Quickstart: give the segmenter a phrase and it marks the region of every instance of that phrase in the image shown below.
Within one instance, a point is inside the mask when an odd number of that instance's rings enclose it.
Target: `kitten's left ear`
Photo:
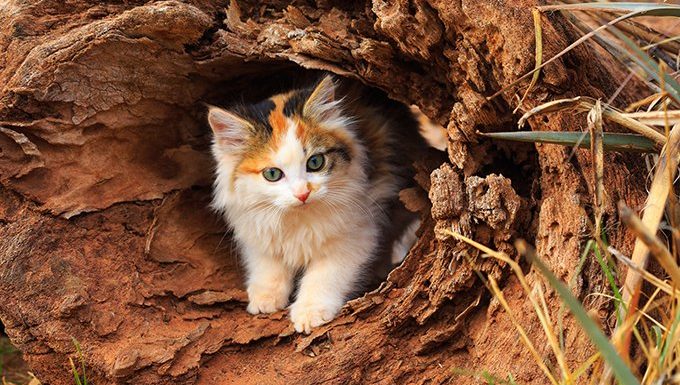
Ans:
[[[336,86],[332,76],[327,75],[317,85],[303,106],[303,115],[318,121],[324,121],[333,119],[339,117],[340,113],[339,102],[336,98]]]

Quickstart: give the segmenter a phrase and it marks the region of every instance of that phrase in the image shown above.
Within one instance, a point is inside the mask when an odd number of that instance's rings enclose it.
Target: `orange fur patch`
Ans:
[[[282,112],[275,110],[269,115],[269,122],[273,130],[274,136],[279,136],[275,133],[285,130],[286,124],[286,119]]]
[[[306,130],[305,124],[299,119],[295,119],[296,127],[296,135],[300,140],[304,139],[304,134]]]
[[[272,137],[269,144],[269,148],[275,149],[280,142],[280,140],[285,134],[287,126],[287,119],[283,112],[284,106],[286,102],[293,93],[274,95],[271,99],[276,107],[271,112],[268,118],[269,123],[272,128]]]
[[[261,156],[264,154],[254,154],[256,155],[245,158],[237,167],[237,171],[241,173],[248,173],[255,174],[260,173],[264,169],[271,166],[271,159],[267,156]]]
[[[286,126],[286,118],[283,113],[283,106],[285,102],[280,94],[272,98],[272,100],[275,104],[275,108],[271,112],[268,118],[270,124],[274,133],[278,131],[284,130]]]

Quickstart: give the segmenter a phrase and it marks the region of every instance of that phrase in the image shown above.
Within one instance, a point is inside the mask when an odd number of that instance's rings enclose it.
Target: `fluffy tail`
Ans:
[[[401,263],[406,256],[411,247],[414,245],[417,239],[416,232],[420,226],[421,222],[418,218],[408,225],[408,227],[404,230],[399,239],[395,241],[392,247],[391,261],[393,265]]]
[[[417,106],[413,105],[410,107],[419,124],[419,132],[430,146],[441,151],[446,151],[448,140],[447,132],[445,128],[433,122],[424,114],[420,110]]]

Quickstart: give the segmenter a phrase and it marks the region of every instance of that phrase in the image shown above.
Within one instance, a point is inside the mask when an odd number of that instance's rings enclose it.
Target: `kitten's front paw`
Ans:
[[[312,328],[316,327],[331,321],[335,316],[339,309],[331,306],[321,304],[305,303],[304,304],[296,302],[291,306],[290,313],[290,317],[296,331],[302,333],[309,334]]]
[[[248,291],[249,303],[246,310],[251,314],[268,313],[273,313],[286,307],[288,303],[288,292],[278,292],[274,290],[257,290],[249,289]]]

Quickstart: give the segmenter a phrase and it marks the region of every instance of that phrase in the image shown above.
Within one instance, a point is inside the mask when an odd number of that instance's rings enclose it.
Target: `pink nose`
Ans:
[[[302,193],[296,193],[295,196],[298,199],[302,202],[305,203],[308,198],[310,194],[310,191],[308,190]]]

